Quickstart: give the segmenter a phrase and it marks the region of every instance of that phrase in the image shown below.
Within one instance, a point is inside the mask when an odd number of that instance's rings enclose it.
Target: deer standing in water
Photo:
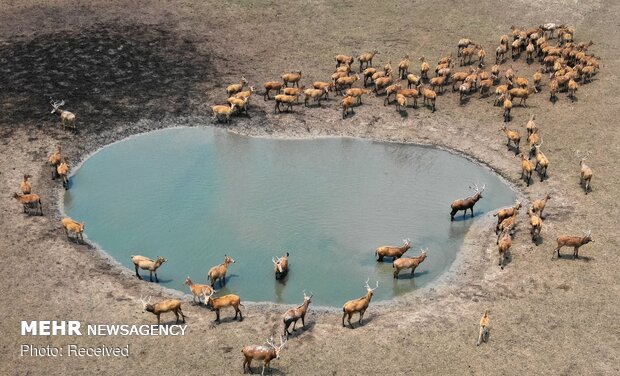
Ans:
[[[482,194],[485,188],[485,184],[480,190],[476,183],[473,187],[471,185],[469,188],[475,191],[474,195],[464,199],[459,199],[452,202],[451,207],[451,211],[450,215],[451,217],[451,221],[454,221],[454,216],[458,211],[463,210],[464,212],[464,217],[466,216],[467,210],[471,210],[471,216],[474,216],[473,208],[479,199],[483,197]]]

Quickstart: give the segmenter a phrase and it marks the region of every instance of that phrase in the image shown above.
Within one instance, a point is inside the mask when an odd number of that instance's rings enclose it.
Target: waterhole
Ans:
[[[475,217],[513,202],[515,193],[492,171],[460,156],[431,147],[378,142],[349,138],[326,138],[306,140],[289,140],[247,137],[212,128],[189,127],[168,129],[134,136],[101,149],[86,160],[70,179],[70,188],[65,195],[64,206],[67,215],[86,224],[86,236],[119,262],[133,271],[130,255],[138,254],[150,257],[162,256],[168,259],[158,270],[160,284],[183,291],[185,277],[190,276],[195,283],[206,283],[209,267],[222,263],[226,254],[237,261],[229,267],[226,285],[217,293],[236,293],[245,301],[266,301],[282,303],[298,303],[303,300],[302,290],[314,293],[313,304],[340,307],[346,300],[365,295],[364,282],[369,278],[373,287],[379,281],[374,299],[381,300],[392,298],[433,282],[450,267],[474,218],[458,216],[450,223],[450,201],[472,194],[468,186],[474,183],[487,184],[483,197],[475,206]],[[408,271],[402,272],[400,279],[394,281],[391,258],[379,264],[374,257],[375,248],[382,245],[400,245],[405,237],[411,239],[412,247],[405,256],[419,255],[421,248],[428,249],[428,256],[412,277]],[[275,281],[272,258],[289,251],[290,271],[283,281]],[[147,281],[149,272],[141,272]]]

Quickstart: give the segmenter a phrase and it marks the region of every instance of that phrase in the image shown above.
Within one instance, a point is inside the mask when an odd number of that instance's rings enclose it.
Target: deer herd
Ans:
[[[459,91],[459,105],[476,90],[483,97],[489,94],[493,85],[497,85],[495,104],[503,107],[504,122],[510,121],[515,98],[523,108],[529,96],[540,92],[542,75],[549,73],[550,101],[557,101],[557,91],[567,91],[570,99],[575,100],[579,81],[583,84],[589,82],[599,69],[598,58],[586,52],[591,43],[573,43],[574,28],[549,23],[532,29],[511,28],[513,36],[503,35],[497,48],[495,64],[488,73],[484,68],[486,53],[482,46],[467,38],[461,39],[457,46],[457,59],[450,55],[440,59],[434,71],[435,77],[429,77],[430,66],[425,56],[420,58],[420,76],[411,72],[411,58],[408,53],[398,64],[398,73],[394,74],[390,61],[381,68],[373,68],[373,58],[380,53],[376,50],[358,56],[359,74],[353,71],[354,56],[340,55],[335,56],[336,68],[329,81],[314,81],[311,88],[300,86],[302,71],[296,71],[283,74],[280,81],[269,81],[263,85],[265,101],[271,100],[270,92],[275,92],[275,112],[289,112],[298,104],[300,95],[305,95],[304,105],[321,107],[321,100],[328,100],[331,90],[341,95],[342,118],[346,118],[362,101],[363,95],[385,95],[384,105],[395,103],[398,111],[406,111],[411,104],[415,108],[421,94],[424,106],[428,105],[434,113],[437,96],[443,93],[445,86],[451,84],[453,91]],[[500,127],[507,140],[506,146],[520,158],[522,179],[530,186],[533,172],[538,172],[541,183],[548,175],[549,160],[541,149],[543,142],[534,114],[525,126],[527,149],[521,150],[521,135],[519,130]],[[209,284],[194,284],[188,275],[184,283],[190,288],[194,303],[202,304],[214,310],[219,323],[221,308],[232,307],[235,311],[235,319],[243,320],[241,298],[234,293],[214,298],[216,282],[221,287],[225,286],[227,269],[236,261],[226,254],[224,262],[209,269],[208,274]],[[313,294],[307,295],[304,290],[302,304],[285,312],[282,318],[284,328],[279,345],[273,344],[273,337],[263,345],[245,346],[242,351],[244,358],[243,369],[250,369],[252,360],[263,361],[263,374],[273,359],[278,359],[291,333],[289,327],[294,331],[299,318],[305,329],[305,319]],[[524,203],[517,201],[514,205],[497,211],[493,216],[497,217],[496,232],[500,268],[504,269],[518,223],[518,213]],[[215,117],[228,123],[233,115],[248,112],[250,98],[255,91],[246,78],[242,76],[240,82],[226,86],[228,105],[213,105],[212,112]],[[394,269],[393,277],[398,280],[400,271],[410,269],[412,277],[416,269],[427,257],[427,249],[414,257],[402,257],[411,247],[411,240],[405,239],[402,246],[384,246],[376,248],[374,255],[378,263],[390,257]],[[40,196],[32,192],[31,175],[24,174],[19,189],[22,193],[14,193],[13,197],[22,204],[23,212],[29,215],[44,215]],[[379,282],[371,289],[368,278],[365,283],[366,295],[346,302],[343,307],[342,326],[346,320],[352,329],[351,317],[357,313],[360,325]],[[542,66],[532,76],[533,85],[524,77],[516,75],[511,66],[504,71],[505,84],[501,84],[501,66],[505,61],[509,49],[513,60],[517,60],[524,51],[528,65],[538,60]],[[527,212],[532,242],[538,244],[544,222],[543,212],[550,195],[532,202]],[[61,179],[64,189],[70,189],[68,160],[59,147],[47,159],[53,179]],[[469,187],[474,191],[471,196],[453,201],[451,205],[450,220],[454,221],[456,213],[462,210],[464,219],[469,209],[474,217],[474,206],[482,197],[485,187],[475,184]],[[161,314],[171,311],[185,322],[180,300],[168,299],[155,304],[141,297],[143,309],[156,315],[159,324]],[[557,246],[552,253],[561,258],[560,249],[565,246],[574,248],[573,257],[577,259],[580,247],[593,241],[590,229],[581,236],[557,236]],[[139,269],[148,270],[152,281],[158,282],[157,270],[167,260],[159,255],[155,260],[143,256],[131,256],[136,276],[141,279]],[[76,115],[60,108],[66,102],[51,100],[52,113],[59,116],[63,128],[77,132]],[[592,169],[584,163],[590,154],[577,152],[580,168],[579,183],[587,195],[591,190]],[[64,217],[61,222],[67,237],[83,243],[84,223]],[[282,282],[289,276],[289,251],[282,256],[272,258],[274,278]],[[478,345],[487,336],[488,312],[482,318]],[[452,71],[458,58],[460,67],[474,64],[474,57],[477,66],[459,71]],[[559,42],[555,45],[551,43],[556,31]],[[352,87],[359,81],[363,88]]]

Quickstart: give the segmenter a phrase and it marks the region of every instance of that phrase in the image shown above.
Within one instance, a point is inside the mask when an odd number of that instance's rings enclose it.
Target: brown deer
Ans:
[[[58,108],[66,103],[63,99],[59,102],[51,100],[51,104],[53,108],[50,114],[59,114],[63,127],[64,131],[66,127],[70,127],[74,132],[77,132],[77,128],[75,124],[75,118],[76,120],[75,114],[65,110]]]
[[[307,313],[308,309],[313,293],[307,296],[304,289],[303,293],[304,297],[304,302],[298,307],[287,310],[283,316],[284,328],[284,335],[288,338],[289,333],[288,329],[291,323],[293,324],[292,330],[295,331],[296,322],[301,318],[302,324],[302,328],[305,328],[305,316]]]
[[[35,194],[25,194],[19,195],[18,193],[14,193],[13,197],[21,203],[23,207],[23,212],[27,214],[31,216],[34,209],[34,215],[43,215],[41,200],[39,195]]]
[[[507,137],[507,142],[506,146],[510,149],[510,145],[511,141],[514,145],[515,149],[515,155],[518,155],[520,151],[520,143],[521,137],[518,131],[513,130],[509,129],[504,125],[499,129],[504,132]]]
[[[557,252],[558,258],[561,258],[560,249],[565,246],[572,247],[575,249],[573,255],[575,259],[579,258],[578,253],[579,248],[584,245],[595,241],[591,237],[591,230],[589,230],[585,236],[571,236],[563,235],[557,237],[557,246],[553,252]]]
[[[196,304],[196,297],[198,297],[198,304],[200,304],[200,297],[201,295],[204,299],[205,306],[206,304],[208,296],[213,290],[210,285],[200,284],[194,284],[188,275],[184,283],[184,284],[188,286],[193,296],[193,303]]]
[[[581,157],[578,150],[577,152],[577,156],[580,157],[580,185],[583,186],[585,181],[585,194],[587,195],[591,189],[590,184],[593,173],[591,168],[585,164],[585,161],[590,154],[589,151],[585,156]]]
[[[283,349],[286,343],[286,339],[283,335],[280,339],[280,345],[276,346],[273,342],[273,336],[267,341],[267,345],[250,345],[246,346],[241,350],[245,358],[243,364],[243,369],[244,375],[247,367],[249,372],[252,373],[251,366],[252,359],[253,360],[263,361],[263,366],[261,375],[264,375],[265,369],[269,369],[270,363],[273,359],[279,359],[281,350]]]
[[[67,217],[62,219],[61,222],[64,228],[67,238],[70,239],[70,233],[74,233],[76,241],[84,242],[83,238],[83,234],[85,226],[84,222],[80,223],[72,219]]]
[[[139,274],[138,269],[148,270],[150,273],[150,281],[153,282],[153,274],[155,274],[155,279],[158,284],[159,282],[157,275],[157,269],[168,260],[158,255],[156,261],[143,256],[137,255],[132,255],[131,258],[132,262],[134,263],[136,276],[141,280],[143,279]]]
[[[499,262],[498,264],[503,271],[504,268],[504,261],[510,248],[512,244],[512,237],[511,233],[512,229],[512,226],[507,226],[501,234],[501,237],[498,243]]]
[[[539,215],[534,212],[533,208],[529,208],[528,214],[530,218],[530,226],[531,224],[530,232],[532,239],[533,242],[536,242],[537,239],[540,238],[540,234],[542,229],[542,224],[543,224],[542,220]]]
[[[378,247],[375,251],[375,256],[378,262],[383,261],[383,257],[390,257],[394,259],[400,258],[407,250],[411,248],[411,243],[410,239],[403,239],[403,246],[399,247],[393,246],[384,246]]]
[[[172,311],[175,315],[177,325],[179,322],[179,314],[180,314],[184,324],[185,322],[185,317],[182,311],[181,306],[181,301],[174,299],[168,299],[161,302],[155,304],[151,304],[151,299],[149,296],[147,301],[141,297],[140,299],[142,303],[143,307],[143,312],[150,312],[156,315],[157,319],[158,325],[160,325],[160,314]]]
[[[404,269],[411,269],[411,275],[413,278],[415,270],[425,259],[427,255],[427,250],[421,250],[421,254],[419,256],[408,258],[403,258],[397,259],[393,261],[393,268],[397,269],[393,273],[394,279],[398,279],[399,272]]]
[[[60,164],[62,161],[61,146],[57,145],[57,151],[53,153],[53,154],[49,156],[48,161],[49,164],[52,168],[52,180],[55,180],[57,176],[58,178],[57,168]]]
[[[489,322],[489,311],[490,310],[486,309],[483,316],[480,320],[480,326],[478,339],[477,344],[478,347],[483,341],[487,343],[489,332],[489,328],[488,330]]]
[[[463,218],[466,216],[467,210],[471,210],[471,216],[474,216],[473,208],[479,199],[483,197],[482,194],[485,188],[484,184],[481,191],[475,183],[474,187],[470,186],[469,188],[475,191],[474,195],[464,199],[458,199],[453,201],[451,205],[451,211],[450,215],[451,217],[451,221],[454,221],[454,216],[458,211],[463,210],[464,212]]]
[[[20,184],[20,189],[23,195],[27,195],[32,193],[31,192],[32,188],[30,183],[28,181],[29,178],[33,176],[26,174],[25,174],[23,178],[23,180]]]
[[[543,218],[543,212],[545,208],[547,202],[551,197],[548,193],[544,198],[536,200],[532,203],[532,208],[534,212],[537,212],[540,217]]]
[[[367,294],[361,298],[349,301],[344,304],[343,309],[342,326],[345,327],[345,317],[348,316],[348,321],[349,325],[353,330],[353,326],[351,322],[351,319],[354,313],[359,313],[359,323],[361,326],[364,313],[368,307],[373,295],[374,290],[378,287],[378,280],[375,288],[371,288],[368,283],[369,281],[369,277],[365,283],[365,287],[367,290]]]
[[[514,212],[519,210],[522,206],[521,202],[517,200],[516,200],[514,205],[510,207],[506,208],[503,208],[497,211],[493,216],[498,218],[498,221],[496,227],[495,233],[498,234],[500,230],[500,224],[506,219],[510,217],[514,214]]]
[[[225,255],[224,263],[218,265],[211,268],[208,272],[208,276],[211,283],[211,287],[214,287],[217,280],[220,279],[220,286],[225,285],[226,274],[228,266],[233,263],[235,263],[234,259],[227,255]]]
[[[279,258],[272,257],[272,260],[274,264],[274,271],[276,280],[284,279],[283,278],[287,276],[288,270],[288,262],[289,252],[285,252],[287,253],[283,256]]]
[[[216,312],[216,322],[220,322],[220,312],[221,308],[229,307],[233,307],[235,310],[235,315],[234,319],[237,319],[237,316],[239,316],[239,321],[243,321],[243,316],[239,306],[245,306],[240,302],[240,298],[238,295],[232,294],[225,295],[221,297],[216,298],[212,298],[213,294],[218,291],[212,290],[210,294],[207,297],[206,305]]]

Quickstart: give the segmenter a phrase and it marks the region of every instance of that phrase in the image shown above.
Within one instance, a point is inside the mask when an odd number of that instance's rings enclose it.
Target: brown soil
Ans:
[[[353,136],[392,141],[433,144],[461,152],[492,167],[514,185],[526,202],[551,192],[541,244],[533,245],[523,215],[506,269],[498,269],[491,214],[477,221],[452,269],[437,286],[420,290],[393,302],[370,305],[363,327],[342,328],[340,310],[310,310],[305,331],[298,331],[272,368],[272,374],[535,374],[620,374],[619,276],[618,207],[615,198],[619,191],[618,105],[619,41],[609,35],[617,28],[620,3],[613,1],[572,2],[486,1],[450,3],[428,1],[363,4],[352,1],[324,2],[201,2],[113,1],[95,5],[84,2],[41,0],[24,5],[13,1],[0,2],[0,126],[2,158],[0,162],[2,282],[0,374],[241,374],[242,346],[261,342],[280,331],[282,306],[246,304],[244,322],[233,322],[227,310],[221,325],[213,325],[214,312],[184,302],[190,332],[184,337],[21,337],[19,320],[80,320],[86,323],[155,323],[155,316],[142,313],[136,298],[149,293],[156,299],[179,294],[139,280],[91,247],[68,242],[59,224],[60,183],[51,180],[46,158],[58,143],[63,146],[73,165],[96,148],[135,133],[176,125],[215,125],[248,135],[279,137]],[[547,88],[529,99],[527,108],[515,106],[509,127],[523,130],[530,113],[535,113],[551,163],[548,179],[528,187],[519,179],[519,160],[505,147],[500,108],[492,106],[494,95],[480,99],[478,92],[462,105],[450,90],[437,98],[437,113],[421,106],[402,115],[372,95],[344,121],[333,98],[322,109],[297,106],[292,114],[273,115],[273,103],[254,97],[249,117],[235,118],[229,126],[214,123],[208,106],[225,101],[224,87],[244,75],[254,85],[277,78],[285,71],[302,69],[304,83],[328,79],[334,67],[333,55],[379,49],[375,66],[391,60],[394,66],[406,52],[412,54],[416,71],[421,54],[432,62],[453,51],[459,38],[469,36],[485,46],[490,62],[498,40],[513,24],[526,27],[554,21],[576,26],[576,41],[594,41],[591,51],[601,57],[602,69],[592,82],[580,87],[574,103],[562,92],[554,105],[549,101]],[[131,357],[97,359],[19,357],[19,344],[38,345],[131,345]],[[26,217],[11,196],[24,173],[31,173],[34,191],[43,197],[44,217]],[[550,259],[557,234],[579,234],[585,229],[592,229],[595,242],[580,249],[581,258]],[[66,108],[78,114],[79,134],[64,132],[55,116],[50,115],[49,97],[66,99]],[[592,151],[588,161],[594,172],[592,193],[585,195],[579,184],[575,149]],[[479,318],[486,307],[492,311],[490,343],[475,347]],[[528,67],[522,59],[508,64],[529,79],[537,64]]]

